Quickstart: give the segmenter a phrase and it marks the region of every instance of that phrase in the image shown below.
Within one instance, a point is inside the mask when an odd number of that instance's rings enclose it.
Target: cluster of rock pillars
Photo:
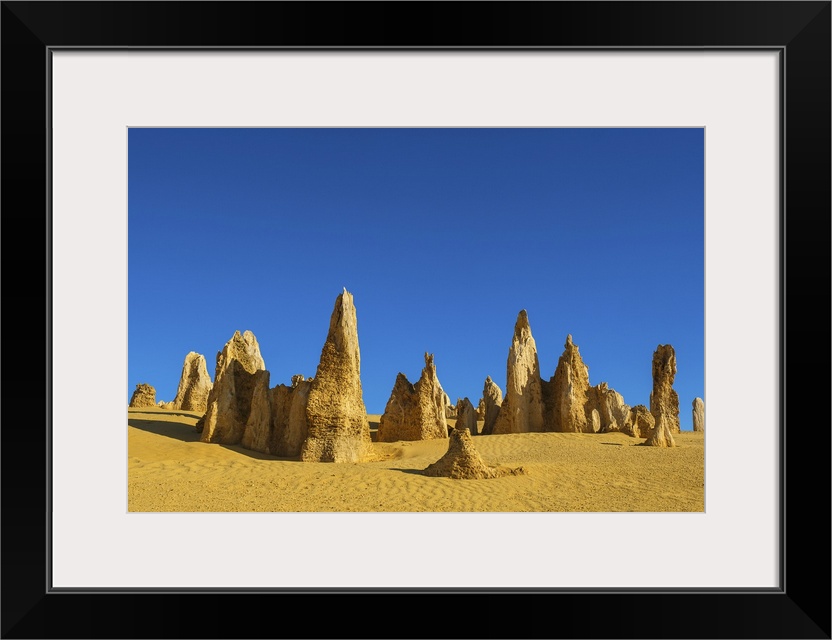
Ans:
[[[400,372],[378,426],[377,441],[387,442],[450,438],[448,454],[425,470],[425,474],[455,477],[493,477],[523,471],[489,468],[479,460],[470,436],[538,432],[624,433],[635,438],[645,438],[644,446],[674,447],[674,435],[680,431],[678,394],[672,387],[677,369],[673,346],[659,345],[653,355],[650,406],[628,406],[621,395],[604,383],[591,387],[587,369],[570,334],[553,376],[547,381],[541,377],[536,346],[525,309],[518,314],[508,358],[505,395],[488,376],[477,408],[465,397],[452,405],[437,376],[433,355],[425,353],[425,367],[414,385]],[[129,407],[159,406],[163,408],[204,412],[196,427],[204,443],[233,444],[271,455],[323,462],[359,462],[372,457],[372,440],[362,393],[356,311],[352,295],[345,290],[337,297],[315,377],[292,376],[291,385],[272,386],[256,338],[250,331],[236,332],[217,356],[213,385],[203,355],[192,352],[186,356],[176,397],[171,403],[155,402],[155,389],[147,384],[138,384]],[[693,400],[693,431],[704,431],[704,403],[699,397]],[[456,418],[456,428],[449,428],[448,418]],[[478,420],[483,421],[483,431],[478,431]]]

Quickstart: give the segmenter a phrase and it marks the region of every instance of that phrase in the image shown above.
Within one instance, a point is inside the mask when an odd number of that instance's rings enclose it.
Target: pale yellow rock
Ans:
[[[208,405],[203,423],[201,441],[206,442],[214,442],[224,444],[239,444],[242,440],[250,412],[255,383],[255,372],[265,370],[265,363],[260,353],[259,345],[253,333],[247,330],[242,334],[237,330],[217,356],[215,380],[208,399]]]
[[[491,467],[485,464],[481,457],[474,447],[469,430],[456,428],[451,431],[448,450],[442,457],[423,471],[424,475],[432,477],[445,477],[455,479],[483,479],[494,478],[512,475],[522,475],[526,472],[522,467],[513,469]]]
[[[154,386],[144,383],[138,383],[131,397],[129,404],[129,408],[136,408],[153,407],[157,406],[155,397],[156,393]]]
[[[590,405],[598,410],[600,418],[600,432],[604,433],[615,432],[624,432],[632,436],[632,426],[629,419],[630,408],[624,401],[623,396],[614,390],[609,388],[607,382],[603,382],[598,385],[590,388],[588,395],[590,399]]]
[[[591,411],[593,407],[588,407],[588,393],[590,388],[588,370],[581,357],[577,345],[573,344],[572,335],[567,335],[564,351],[560,358],[554,375],[550,381],[547,392],[550,396],[549,403],[549,430],[560,432],[592,432]]]
[[[679,406],[679,400],[677,392],[672,387],[677,371],[675,352],[672,346],[668,345],[659,345],[653,355],[652,372],[653,388],[650,395],[650,411],[654,418],[658,427],[663,420],[670,433],[680,433]]]
[[[478,421],[485,421],[485,408],[486,406],[484,397],[481,397],[478,402],[476,409],[476,415]]]
[[[357,326],[357,315],[352,294],[345,290],[337,297],[331,318],[328,334],[324,344],[316,374],[311,384],[306,405],[306,413],[308,432],[301,448],[300,456],[303,461],[339,462],[359,462],[372,454],[372,444],[360,378],[360,355]]]
[[[292,378],[293,385],[288,398],[288,410],[285,430],[282,431],[281,438],[277,449],[278,455],[292,457],[296,457],[300,455],[303,444],[308,434],[307,409],[308,398],[312,383],[312,378],[304,379],[301,375],[300,379]]]
[[[697,397],[693,399],[692,408],[693,431],[698,432],[704,432],[704,403],[702,399]]]
[[[601,422],[600,415],[597,409],[592,409],[590,413],[590,420],[588,421],[592,432],[596,433],[600,432],[601,428]]]
[[[477,413],[469,399],[466,397],[458,400],[457,405],[457,419],[455,429],[468,429],[471,435],[477,435]]]
[[[643,444],[646,446],[667,447],[674,447],[676,446],[671,427],[671,420],[665,415],[660,415],[655,426],[646,440]]]
[[[433,355],[425,352],[425,366],[422,371],[420,378],[415,384],[411,384],[403,374],[399,372],[384,413],[380,418],[377,437],[379,442],[413,441],[448,437],[447,413],[448,405],[445,399],[447,395],[443,390],[437,376]]]
[[[203,412],[207,412],[208,398],[213,385],[207,370],[206,360],[204,356],[195,352],[191,352],[186,355],[176,395],[173,401],[173,408],[179,410]]]
[[[647,438],[652,431],[655,425],[655,419],[648,409],[645,405],[635,405],[630,409],[630,413],[628,421],[630,428],[628,435],[639,438]]]
[[[267,370],[259,370],[254,373],[252,397],[249,416],[245,426],[241,443],[244,448],[268,454],[274,453],[271,449],[271,444],[273,437],[272,410],[272,393],[269,387],[270,375]]]
[[[543,395],[536,344],[532,334],[526,310],[521,310],[516,321],[513,338],[507,361],[506,392],[497,417],[492,430],[493,434],[540,432],[544,431],[544,412]]]
[[[485,436],[493,433],[493,428],[499,413],[503,398],[502,392],[498,385],[487,375],[484,385],[483,392],[483,397],[485,408],[484,423],[482,432]]]

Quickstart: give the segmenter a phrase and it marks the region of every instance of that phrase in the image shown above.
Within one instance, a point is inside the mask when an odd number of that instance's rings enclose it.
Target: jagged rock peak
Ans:
[[[495,478],[510,475],[521,475],[526,472],[522,467],[514,469],[491,467],[485,464],[481,457],[474,447],[472,437],[467,429],[453,429],[450,435],[448,451],[438,460],[423,471],[424,475],[434,477],[446,477],[454,479],[480,479]]]
[[[513,338],[507,360],[506,390],[501,407],[493,427],[493,434],[540,432],[544,431],[544,411],[538,354],[526,311],[521,310],[516,321]]]
[[[208,373],[206,360],[204,356],[192,351],[185,356],[181,376],[176,395],[172,404],[174,409],[190,411],[206,412],[210,393],[213,384]]]
[[[298,387],[300,383],[304,381],[305,377],[301,374],[296,374],[291,377],[291,387],[294,388]]]
[[[531,335],[531,329],[527,312],[524,308],[518,314],[514,329],[515,339],[528,339]]]
[[[653,388],[650,397],[650,412],[654,416],[657,428],[666,421],[666,428],[672,433],[680,433],[679,406],[678,394],[672,387],[677,371],[675,351],[671,345],[663,345],[659,344],[654,353],[652,363]]]
[[[442,388],[437,377],[433,354],[425,353],[425,364],[419,380],[411,385],[403,373],[399,372],[384,413],[380,419],[377,437],[379,442],[409,441],[442,438],[446,438],[448,434],[447,418],[450,406],[448,397]]]
[[[239,444],[242,440],[249,417],[253,395],[255,390],[255,374],[259,371],[265,371],[265,363],[260,353],[259,345],[253,333],[249,330],[242,333],[237,330],[217,355],[215,379],[207,400],[207,407],[201,438],[203,442],[215,442],[225,444]]]
[[[308,434],[302,446],[300,456],[302,461],[342,462],[358,462],[372,454],[372,446],[360,378],[360,355],[357,325],[357,315],[352,294],[345,289],[336,299],[317,371],[311,383],[306,406]]]
[[[132,395],[129,404],[129,408],[135,408],[156,407],[156,391],[154,387],[149,384],[143,383],[138,383]]]
[[[458,399],[457,406],[457,419],[455,429],[468,429],[471,435],[478,435],[477,424],[477,417],[476,410],[468,397]]]
[[[499,414],[503,399],[503,395],[501,389],[488,375],[485,381],[483,390],[484,412],[484,423],[482,432],[485,436],[493,433],[493,429]]]
[[[559,358],[555,373],[547,387],[548,404],[547,417],[547,430],[563,432],[593,432],[592,407],[589,402],[590,387],[588,369],[581,357],[578,346],[572,342],[572,335],[567,335],[563,353]]]

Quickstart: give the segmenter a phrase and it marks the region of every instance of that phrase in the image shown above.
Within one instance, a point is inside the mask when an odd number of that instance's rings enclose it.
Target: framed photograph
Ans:
[[[252,637],[266,632],[259,617],[200,618],[192,613],[249,598],[255,607],[305,599],[324,607],[343,606],[343,594],[368,607],[410,596],[478,600],[522,595],[527,616],[492,606],[463,627],[477,635],[603,637],[830,637],[829,514],[829,429],[817,428],[817,408],[794,392],[787,403],[786,379],[805,381],[817,359],[816,336],[828,335],[830,176],[830,2],[655,3],[508,3],[2,3],[4,195],[7,227],[5,381],[3,578],[3,637],[169,637],[164,619],[178,619],[183,637]],[[379,161],[381,150],[390,168],[384,187],[441,212],[438,198],[420,200],[419,185],[476,207],[426,258],[442,262],[459,247],[446,282],[436,283],[435,321],[460,317],[471,281],[453,275],[463,262],[481,269],[549,269],[548,312],[581,305],[607,315],[598,323],[634,335],[658,317],[702,314],[691,332],[704,330],[703,391],[708,411],[702,508],[688,506],[684,492],[665,487],[660,508],[610,509],[599,487],[587,509],[509,507],[425,513],[421,508],[259,508],[255,489],[226,507],[195,508],[206,475],[179,464],[181,440],[143,420],[158,457],[133,461],[123,416],[136,362],[157,359],[166,344],[140,337],[145,322],[206,335],[214,326],[280,311],[308,324],[307,311],[333,302],[259,301],[271,295],[269,279],[312,274],[321,287],[360,268],[315,270],[314,234],[330,256],[340,237],[365,252],[367,272],[393,286],[397,269],[418,268],[398,233],[434,240],[413,222],[442,223],[414,210],[409,221],[356,216],[357,235],[341,213],[294,216],[286,200],[258,219],[238,213],[264,203],[244,199],[246,185],[283,179],[296,204],[326,184],[367,214],[371,185],[349,169]],[[575,175],[582,162],[598,171],[573,194],[577,203],[595,197],[598,235],[577,235],[586,248],[537,246],[530,212],[547,195],[533,186]],[[682,184],[655,135],[697,136],[700,218],[693,240],[703,261],[694,265],[677,239]],[[604,209],[626,209],[594,195],[613,183],[629,194],[638,180],[656,187],[628,224],[602,226]],[[481,222],[500,228],[479,238],[516,244],[519,267],[466,244],[465,231]],[[632,286],[633,310],[600,301],[617,265],[643,274]],[[136,467],[151,466],[178,474],[181,482],[154,483],[150,474],[130,493]],[[486,304],[484,289],[473,296],[469,317],[503,314]],[[280,136],[281,159],[257,155],[266,136]],[[403,634],[435,636],[436,622],[418,619]],[[31,352],[31,324],[45,321],[43,351]],[[343,636],[335,619],[321,622],[313,636]],[[382,371],[387,388],[367,411],[378,415],[394,380]],[[588,137],[603,137],[604,154],[590,155]],[[139,605],[149,614],[129,621],[119,612]],[[692,305],[666,283],[686,282]],[[296,372],[271,367],[273,386]],[[527,493],[553,491],[531,475]],[[292,318],[275,325],[274,336],[290,333]],[[413,382],[422,365],[399,364]],[[520,179],[508,189],[500,181],[514,169]],[[420,177],[430,161],[441,182]],[[163,177],[183,189],[153,190]],[[461,198],[458,186],[487,192]],[[313,292],[310,282],[297,277],[298,291]],[[557,256],[585,264],[571,271]],[[568,613],[552,627],[551,609]],[[514,189],[518,214],[504,198]],[[682,397],[681,410],[690,418],[690,398]],[[271,250],[269,234],[286,238]]]

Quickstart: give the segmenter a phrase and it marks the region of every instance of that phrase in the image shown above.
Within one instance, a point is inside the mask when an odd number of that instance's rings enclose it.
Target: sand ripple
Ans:
[[[376,460],[358,464],[305,463],[256,453],[237,447],[202,443],[193,428],[197,414],[145,410],[128,413],[128,486],[130,511],[211,511],[280,512],[332,511],[345,512],[507,512],[620,511],[704,511],[704,434],[680,433],[674,450],[635,446],[642,441],[619,434],[517,434],[474,437],[474,445],[488,465],[526,468],[527,475],[480,480],[455,480],[422,476],[419,472],[440,458],[447,450],[447,440],[401,443],[374,443]]]

